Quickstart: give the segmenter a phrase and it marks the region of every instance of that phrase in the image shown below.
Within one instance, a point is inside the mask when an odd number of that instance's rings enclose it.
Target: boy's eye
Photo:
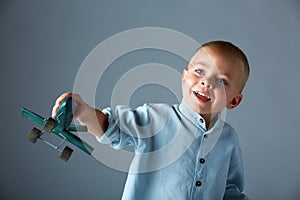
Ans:
[[[197,69],[195,70],[198,74],[203,75],[204,74],[204,70],[200,69]]]
[[[226,81],[224,79],[220,78],[216,78],[216,81],[221,84],[224,85],[226,84]]]

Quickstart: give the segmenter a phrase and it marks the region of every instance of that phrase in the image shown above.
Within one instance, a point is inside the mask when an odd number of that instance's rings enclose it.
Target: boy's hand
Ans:
[[[72,97],[74,111],[73,109],[73,118],[76,119],[80,118],[83,113],[85,109],[89,107],[82,99],[78,94],[74,94],[70,92],[65,92],[67,93],[64,93],[58,97],[52,110],[52,118],[54,118],[63,100],[68,97]]]
[[[89,132],[96,136],[101,136],[106,130],[108,126],[108,116],[100,111],[91,107],[85,102],[82,99],[78,94],[74,94],[70,92],[65,92],[67,93],[64,93],[58,97],[52,110],[52,117],[55,118],[57,112],[63,100],[68,97],[72,97],[73,105],[73,119],[74,119],[78,120],[81,125],[87,126]]]

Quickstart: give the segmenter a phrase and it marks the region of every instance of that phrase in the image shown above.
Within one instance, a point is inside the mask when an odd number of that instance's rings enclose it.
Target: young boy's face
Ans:
[[[239,105],[242,99],[241,88],[241,79],[243,71],[241,66],[237,62],[222,55],[210,47],[202,47],[193,57],[190,62],[188,67],[183,71],[182,78],[182,91],[184,100],[190,107],[194,111],[202,115],[207,120],[213,117],[224,108],[232,109]]]

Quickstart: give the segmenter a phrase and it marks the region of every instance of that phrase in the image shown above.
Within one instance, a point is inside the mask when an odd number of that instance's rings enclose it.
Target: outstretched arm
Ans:
[[[78,94],[74,94],[70,92],[66,92],[68,93],[64,93],[58,97],[52,110],[52,117],[54,117],[62,101],[67,97],[72,97],[74,109],[73,118],[78,120],[81,125],[87,126],[89,132],[98,137],[102,136],[107,129],[108,125],[108,116],[99,110],[91,107],[85,102],[82,99]]]

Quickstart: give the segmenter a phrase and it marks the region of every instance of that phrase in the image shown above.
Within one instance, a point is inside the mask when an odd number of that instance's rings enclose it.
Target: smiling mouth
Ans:
[[[203,93],[198,91],[196,91],[192,92],[196,95],[197,99],[201,101],[202,102],[208,102],[212,100],[211,97]]]

